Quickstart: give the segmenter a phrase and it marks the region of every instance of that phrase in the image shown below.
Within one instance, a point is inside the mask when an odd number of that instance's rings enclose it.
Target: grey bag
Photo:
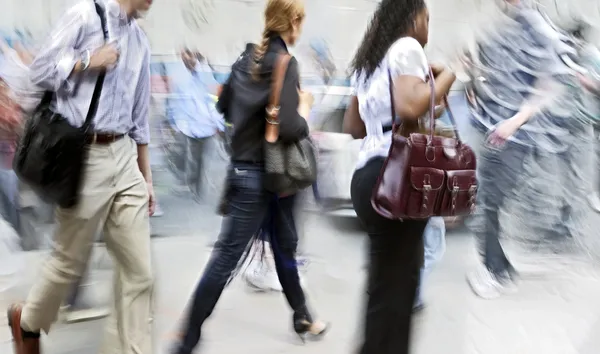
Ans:
[[[317,149],[312,140],[308,137],[294,143],[284,143],[278,139],[279,133],[279,101],[285,75],[291,56],[286,54],[278,57],[273,73],[271,95],[266,111],[266,122],[264,151],[265,161],[265,174],[264,183],[265,189],[278,194],[290,195],[310,186],[316,181],[317,173]]]

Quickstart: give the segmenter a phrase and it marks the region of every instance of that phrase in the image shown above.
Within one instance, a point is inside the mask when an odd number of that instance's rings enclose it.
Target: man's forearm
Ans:
[[[138,165],[141,172],[144,178],[147,183],[152,183],[152,174],[150,166],[150,161],[149,156],[148,145],[137,145],[138,159]]]

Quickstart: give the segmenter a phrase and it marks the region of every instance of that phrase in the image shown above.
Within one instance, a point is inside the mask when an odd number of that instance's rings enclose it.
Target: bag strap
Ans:
[[[106,71],[102,69],[99,73],[93,93],[92,97],[86,118],[83,127],[86,131],[91,125],[91,123],[97,112],[100,97],[105,77]],[[95,0],[94,2],[95,8],[98,15],[100,19],[103,33],[103,37],[106,43],[108,37],[108,32],[106,19],[104,10],[102,8]]]
[[[89,128],[98,108],[99,99],[101,94],[103,84],[105,76],[105,70],[101,70],[99,74],[96,83],[86,118],[82,127],[85,131]],[[94,2],[96,12],[100,18],[102,28],[103,32],[103,35],[105,42],[108,38],[108,33],[105,14],[101,6],[95,1]],[[39,107],[47,107],[51,102],[54,97],[55,92],[51,91],[46,91],[43,96]]]
[[[431,89],[429,114],[430,118],[430,129],[429,133],[430,137],[429,142],[432,141],[435,130],[435,85],[433,73],[430,67],[429,72],[429,77],[428,81]],[[392,131],[396,132],[398,128],[402,128],[402,122],[396,114],[394,99],[393,80],[390,69],[388,68],[389,91],[392,122],[393,122]],[[460,143],[461,141],[457,127],[456,122],[447,99],[447,95],[444,95],[443,99],[457,141]]]
[[[278,54],[275,63],[272,75],[271,89],[269,102],[266,108],[266,120],[265,139],[269,142],[273,142],[277,141],[279,133],[278,127],[279,123],[280,97],[284,82],[285,76],[291,57],[289,54]]]
[[[431,68],[429,68],[429,79],[431,90],[431,96],[430,119],[430,128],[431,126],[430,136],[432,137],[434,132],[435,112],[435,87],[434,76]],[[448,101],[448,96],[444,94],[443,99],[444,105],[449,117],[455,137],[458,143],[462,142],[458,131],[456,122]]]

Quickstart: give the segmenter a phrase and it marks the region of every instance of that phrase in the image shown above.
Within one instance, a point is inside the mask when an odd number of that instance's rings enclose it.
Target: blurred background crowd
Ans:
[[[505,252],[513,254],[524,279],[534,283],[499,306],[479,303],[466,288],[463,275],[480,298],[498,297],[506,287],[485,275],[467,272],[478,263],[472,233],[481,233],[482,218],[432,218],[424,234],[425,254],[421,281],[426,291],[414,302],[416,314],[430,303],[432,309],[416,327],[420,331],[416,353],[592,353],[594,331],[599,329],[600,311],[594,297],[600,294],[598,278],[600,207],[597,153],[600,98],[600,3],[586,0],[526,2],[535,11],[540,13],[556,54],[542,71],[531,73],[529,63],[547,55],[507,18],[503,0],[429,0],[430,38],[425,50],[429,61],[446,63],[458,76],[449,93],[449,104],[463,138],[475,147],[481,145],[481,134],[473,130],[498,113],[495,106],[515,110],[510,91],[534,89],[519,69],[534,77],[542,72],[552,72],[554,86],[535,89],[562,92],[542,117],[515,136],[541,148],[523,156],[524,165],[499,172],[505,179],[513,176],[518,185],[505,204],[499,206]],[[223,217],[216,212],[230,163],[231,126],[215,108],[222,84],[227,80],[231,66],[248,42],[257,42],[263,23],[264,0],[158,0],[139,22],[151,45],[150,159],[157,205],[150,222],[156,257],[159,293],[158,332],[157,341],[168,342],[180,312],[217,236]],[[298,262],[302,281],[332,322],[348,323],[356,319],[343,307],[349,303],[358,314],[363,281],[365,238],[353,207],[350,188],[362,141],[343,131],[344,114],[356,90],[351,81],[350,64],[379,0],[305,0],[306,20],[300,41],[290,50],[300,63],[301,89],[312,93],[315,101],[307,121],[320,153],[317,184],[301,193],[297,221],[300,238]],[[19,131],[17,122],[37,105],[44,91],[24,80],[40,41],[67,7],[80,0],[2,0],[0,72],[0,239],[0,297],[29,287],[41,258],[53,246],[54,206],[44,202],[13,173],[12,164]],[[112,268],[100,236],[87,271],[61,309],[66,323],[103,318],[110,312],[104,288]],[[243,269],[244,288],[277,293],[282,291],[270,252],[262,257],[250,257]],[[87,323],[76,328],[86,340],[64,346],[60,330],[51,336],[50,354],[83,353],[97,345],[88,335],[96,329]],[[238,347],[228,341],[226,327],[253,327],[238,318],[237,309],[221,320],[217,342],[210,344],[215,353],[233,353]],[[334,335],[323,349],[304,349],[319,353],[347,353],[355,339],[352,326],[344,325],[347,333]],[[245,339],[250,353],[288,353],[276,339]],[[241,300],[245,293],[237,293],[226,302],[256,308],[251,316],[264,316],[270,306],[261,299]],[[441,112],[440,125],[448,129],[451,125],[447,112]],[[479,176],[490,183],[504,186],[491,175]],[[253,337],[252,329],[239,329],[242,336]],[[271,342],[271,349],[260,351],[260,343]],[[262,330],[277,328],[277,320]],[[479,206],[487,211],[494,202]],[[505,198],[496,193],[489,200]],[[337,305],[335,297],[347,298]],[[532,248],[541,255],[532,256]]]

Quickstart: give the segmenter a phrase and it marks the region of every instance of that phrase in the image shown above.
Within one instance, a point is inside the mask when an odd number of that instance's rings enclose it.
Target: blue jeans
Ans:
[[[249,244],[262,227],[270,223],[271,239],[277,272],[285,296],[297,320],[303,319],[312,322],[306,306],[305,296],[299,281],[298,271],[294,262],[298,239],[293,215],[294,211],[295,196],[277,198],[263,188],[264,167],[256,164],[233,162],[228,177],[229,213],[225,218],[222,229],[203,274],[196,288],[187,317],[187,325],[183,339],[178,349],[177,354],[191,354],[201,337],[201,328],[204,322],[211,314],[222,292],[234,273]],[[272,220],[267,220],[266,216],[271,216]]]
[[[439,262],[444,254],[446,249],[446,239],[445,241],[446,232],[444,220],[442,217],[431,217],[423,233],[424,253],[424,259],[423,266],[421,269],[419,286],[415,298],[415,306],[422,305],[423,303],[422,292],[423,284],[430,274],[435,264]]]

